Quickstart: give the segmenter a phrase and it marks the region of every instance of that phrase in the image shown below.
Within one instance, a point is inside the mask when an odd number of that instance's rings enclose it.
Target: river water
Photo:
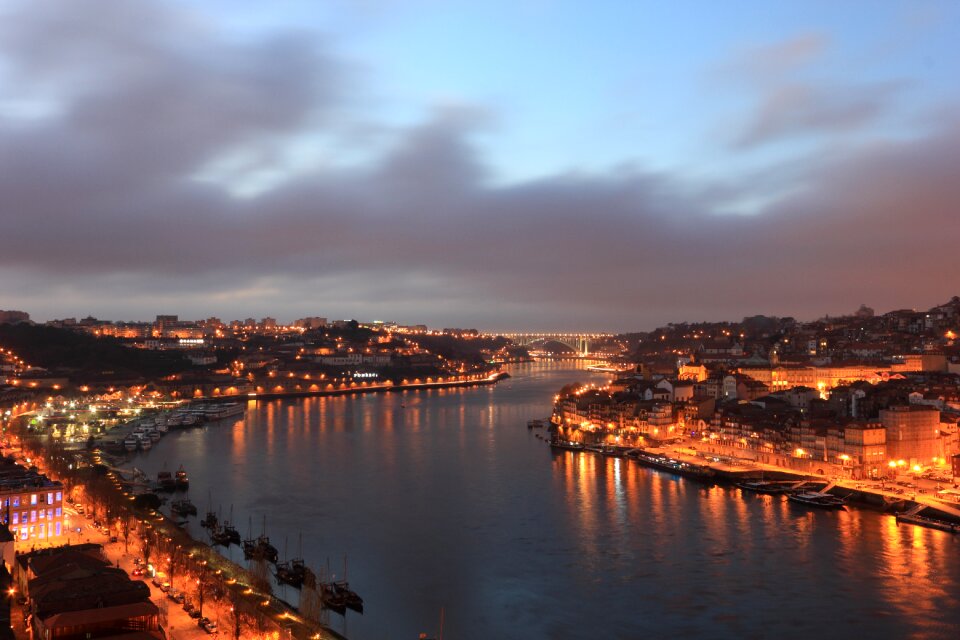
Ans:
[[[897,524],[893,517],[869,511],[809,512],[776,496],[741,495],[738,489],[704,486],[622,460],[571,452],[555,454],[525,426],[528,419],[548,415],[554,393],[568,381],[601,382],[607,379],[568,362],[515,365],[510,380],[482,388],[252,402],[244,419],[168,434],[151,452],[135,456],[133,463],[151,474],[183,464],[192,478],[189,494],[202,515],[210,502],[228,518],[230,506],[242,534],[259,534],[266,515],[266,531],[282,554],[295,557],[300,543],[308,565],[342,576],[346,556],[349,581],[365,600],[365,614],[330,615],[330,625],[352,640],[414,640],[420,632],[437,635],[443,613],[443,637],[449,640],[505,638],[847,638],[960,638],[960,536]],[[277,586],[274,592],[296,605],[295,589]],[[195,518],[189,530],[205,540]],[[235,546],[229,553],[242,563],[242,555]]]

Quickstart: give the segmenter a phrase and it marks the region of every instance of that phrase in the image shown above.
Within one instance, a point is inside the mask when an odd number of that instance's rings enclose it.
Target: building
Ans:
[[[17,557],[18,583],[27,600],[28,621],[34,638],[67,640],[116,636],[147,639],[165,637],[159,625],[159,608],[150,599],[150,590],[143,581],[133,580],[121,569],[112,567],[103,556],[100,545],[86,544],[37,550]]]
[[[854,478],[878,478],[886,472],[888,451],[886,443],[887,431],[881,422],[850,421],[833,426],[827,432],[827,461],[838,464]]]
[[[940,423],[940,413],[937,409],[923,405],[901,405],[879,410],[880,421],[886,430],[887,452],[891,459],[897,461],[902,460],[911,465],[917,464],[928,465],[935,459],[945,455],[941,450]]]
[[[304,328],[309,330],[313,329],[324,328],[327,324],[327,319],[324,317],[307,317],[305,318],[301,318],[294,322],[295,326]]]
[[[27,312],[12,310],[0,310],[0,324],[7,324],[30,323],[30,318]]]
[[[161,337],[165,335],[167,331],[175,327],[179,324],[179,319],[177,315],[157,315],[153,327],[155,335]]]
[[[0,458],[0,505],[2,505],[1,523],[7,526],[17,542],[22,546],[39,541],[54,541],[66,534],[63,522],[63,484],[51,480],[44,475],[16,464],[12,457]]]

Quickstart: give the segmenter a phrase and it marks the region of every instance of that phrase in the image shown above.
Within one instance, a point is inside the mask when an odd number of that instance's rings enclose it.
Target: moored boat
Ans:
[[[189,489],[189,480],[187,474],[182,464],[177,471],[175,475],[175,486],[177,490],[183,491]]]
[[[270,542],[268,536],[262,535],[255,539],[248,539],[243,541],[243,550],[245,558],[263,558],[275,564],[278,560],[278,551]]]
[[[845,502],[842,498],[828,493],[809,491],[803,491],[788,494],[788,499],[793,502],[807,506],[824,509],[844,509]]]
[[[303,585],[306,569],[303,559],[296,558],[288,562],[278,562],[276,565],[276,577],[278,582],[299,588]]]
[[[225,528],[215,526],[209,530],[212,544],[226,547],[230,545],[232,541],[229,534],[225,530]]]
[[[950,522],[942,520],[914,514],[905,513],[896,515],[896,520],[898,524],[901,522],[952,533],[960,533],[960,524]]]
[[[349,584],[345,581],[336,581],[331,584],[336,594],[341,597],[346,607],[360,613],[363,613],[363,600],[357,593],[349,589]]]
[[[322,604],[326,608],[342,615],[345,614],[347,605],[346,596],[342,593],[338,592],[332,583],[319,583],[319,588]]]
[[[582,451],[584,448],[584,444],[577,442],[561,440],[557,438],[553,438],[550,442],[551,448],[555,450],[568,451]]]
[[[638,449],[630,451],[631,456],[646,466],[657,469],[666,471],[697,480],[712,482],[716,476],[716,471],[704,465],[699,465],[668,457],[664,455]]]
[[[169,471],[164,470],[157,473],[158,487],[159,489],[165,491],[170,492],[174,491],[176,487],[174,478]]]
[[[789,486],[785,483],[770,481],[744,481],[736,483],[736,486],[742,490],[750,492],[769,494],[781,494],[789,492]]]
[[[188,499],[181,499],[183,500],[178,500],[171,503],[171,511],[179,515],[185,516],[190,515],[197,515],[197,507]]]
[[[241,543],[241,536],[238,530],[233,526],[227,522],[224,522],[222,529],[223,533],[227,538],[229,543],[240,545]]]

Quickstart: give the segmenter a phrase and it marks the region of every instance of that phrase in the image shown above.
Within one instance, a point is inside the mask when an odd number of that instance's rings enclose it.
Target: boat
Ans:
[[[324,607],[337,613],[344,615],[347,607],[346,596],[342,593],[338,592],[332,583],[319,583],[321,600]]]
[[[169,471],[164,470],[157,473],[158,488],[163,491],[171,492],[175,490],[176,486],[175,481],[172,475]]]
[[[947,521],[909,513],[896,514],[896,521],[898,524],[902,522],[915,525],[939,530],[951,533],[960,533],[960,524],[953,523]]]
[[[138,445],[139,449],[143,451],[147,451],[151,449],[153,444],[149,437],[144,434],[138,438]]]
[[[159,442],[162,438],[163,434],[155,429],[147,432],[147,437],[154,443]]]
[[[270,542],[269,538],[265,533],[266,516],[264,516],[263,525],[263,529],[261,535],[254,539],[251,532],[251,537],[243,541],[242,546],[245,558],[263,558],[273,563],[277,563],[279,556],[278,550]]]
[[[223,533],[227,536],[228,542],[239,545],[241,544],[241,537],[238,530],[228,522],[225,521],[222,529]]]
[[[541,419],[530,419],[527,424],[528,429],[534,429],[541,428],[545,427],[545,421]]]
[[[242,544],[245,558],[263,558],[273,563],[277,562],[279,557],[278,550],[270,543],[269,539],[265,534],[253,539],[244,540]]]
[[[139,445],[139,439],[135,437],[131,436],[123,439],[123,445],[126,450],[130,452],[136,451]]]
[[[223,528],[215,526],[209,530],[212,544],[226,547],[230,545],[232,541],[229,535],[225,530],[225,526]]]
[[[200,523],[201,526],[212,531],[218,528],[220,519],[217,514],[217,513],[212,510],[212,490],[208,492],[208,509],[204,517]]]
[[[179,515],[185,516],[190,515],[197,515],[197,507],[188,499],[181,499],[183,500],[178,500],[171,503],[171,511]]]
[[[213,530],[217,528],[219,519],[215,513],[211,511],[207,511],[205,517],[201,520],[200,525],[205,528]]]
[[[298,557],[292,559],[287,561],[276,563],[276,576],[278,583],[282,583],[290,585],[296,588],[301,588],[306,577],[307,569],[302,554],[302,533],[299,538],[298,547]],[[287,553],[287,544],[285,539],[284,550],[285,558]]]
[[[577,442],[561,440],[557,438],[553,438],[550,442],[551,449],[562,451],[582,451],[584,448],[584,444]]]
[[[336,581],[331,583],[332,588],[337,595],[342,598],[345,606],[359,613],[363,613],[363,600],[357,593],[349,589],[349,584],[345,581]]]
[[[781,494],[789,492],[789,487],[786,483],[771,481],[764,481],[744,481],[736,483],[737,487],[744,491],[767,494]]]
[[[304,581],[306,568],[303,559],[298,558],[288,561],[276,563],[276,578],[278,582],[290,585],[297,588],[302,587]]]
[[[189,488],[189,480],[187,474],[182,464],[177,471],[175,475],[175,486],[177,490],[184,491]]]
[[[640,449],[631,450],[632,456],[641,463],[649,467],[674,473],[685,477],[705,481],[714,481],[717,472],[707,466],[690,463],[681,460],[668,457],[662,454],[654,453]]]
[[[824,509],[844,509],[845,500],[837,496],[828,493],[809,491],[802,491],[788,494],[788,499],[793,502],[804,505]]]
[[[350,589],[347,579],[347,558],[345,554],[344,559],[344,572],[343,579],[338,581],[334,579],[329,583],[334,592],[343,602],[345,606],[359,613],[363,613],[363,600],[358,594]]]

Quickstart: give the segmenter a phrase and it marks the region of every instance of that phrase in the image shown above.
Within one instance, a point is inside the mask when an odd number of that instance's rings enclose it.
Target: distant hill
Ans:
[[[76,382],[90,383],[102,380],[141,378],[148,379],[160,377],[191,368],[190,362],[180,353],[128,348],[115,338],[98,338],[68,330],[27,324],[1,324],[0,329],[0,346],[13,350],[16,355],[32,366],[38,366],[67,377]]]

